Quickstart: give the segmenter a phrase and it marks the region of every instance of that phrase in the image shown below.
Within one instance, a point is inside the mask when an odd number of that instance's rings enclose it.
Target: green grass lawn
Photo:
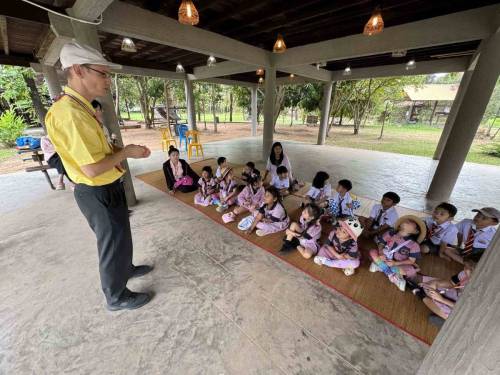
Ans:
[[[442,129],[425,125],[410,125],[398,126],[392,125],[385,127],[383,137],[379,141],[380,130],[380,126],[367,126],[360,129],[359,135],[352,135],[353,130],[352,127],[341,128],[337,127],[331,131],[326,143],[338,146],[396,153],[429,157],[433,157]],[[495,165],[500,165],[500,158],[486,154],[482,151],[484,146],[491,143],[492,141],[476,138],[470,150],[466,160],[470,162]]]
[[[8,158],[14,155],[17,152],[13,149],[0,149],[0,161]]]

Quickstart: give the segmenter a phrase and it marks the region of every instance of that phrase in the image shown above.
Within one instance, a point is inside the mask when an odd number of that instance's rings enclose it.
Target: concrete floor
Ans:
[[[415,373],[428,347],[354,303],[219,226],[192,209],[137,180],[135,186],[140,204],[135,207],[131,219],[135,248],[135,263],[155,264],[155,272],[143,278],[131,281],[129,287],[134,290],[153,290],[157,296],[148,306],[137,311],[112,313],[106,311],[99,285],[95,239],[77,208],[70,191],[51,192],[41,173],[0,175],[0,211],[2,215],[0,234],[0,266],[2,270],[0,316],[0,374],[328,374],[388,374]],[[410,180],[400,178],[392,189],[401,192],[403,205],[414,208],[425,207],[422,195],[432,163],[428,159],[356,150],[314,146],[285,142],[285,147],[300,178],[310,179],[316,168],[315,160],[336,178],[352,176],[357,194],[376,197],[389,188],[380,180],[395,168],[418,169],[418,173],[404,173]],[[471,165],[466,165],[454,197],[461,211],[486,204],[499,206],[499,168]],[[260,153],[258,138],[207,144],[206,156],[226,155],[234,163],[258,158]],[[156,152],[149,160],[135,160],[130,163],[133,175],[159,168],[165,156]],[[478,185],[485,189],[479,196],[480,202],[470,201],[467,189]],[[369,178],[361,172],[368,170],[373,177]],[[489,196],[496,198],[497,202],[488,201]]]

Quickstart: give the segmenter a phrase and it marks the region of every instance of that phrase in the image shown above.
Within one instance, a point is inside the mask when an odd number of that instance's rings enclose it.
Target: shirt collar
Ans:
[[[76,91],[68,86],[65,86],[64,88],[64,92],[75,97],[85,104],[94,114],[95,112],[95,110],[90,102],[80,94]]]

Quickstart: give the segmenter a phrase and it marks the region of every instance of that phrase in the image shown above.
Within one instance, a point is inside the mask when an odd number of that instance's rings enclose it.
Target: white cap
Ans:
[[[115,69],[121,69],[121,65],[113,63],[107,60],[103,57],[102,53],[95,49],[89,46],[81,44],[75,41],[73,41],[65,44],[62,48],[60,54],[60,60],[63,70],[68,68],[75,64],[81,65],[84,64],[103,65]]]

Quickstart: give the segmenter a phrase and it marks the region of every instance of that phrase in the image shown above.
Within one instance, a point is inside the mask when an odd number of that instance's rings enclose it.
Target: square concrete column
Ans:
[[[432,375],[455,374],[467,375],[490,374],[498,374],[500,369],[499,365],[500,355],[500,301],[498,289],[500,284],[500,230],[496,234],[473,273],[470,283],[466,287],[452,312],[437,336],[422,363],[417,373],[419,375]]]
[[[274,109],[276,97],[276,69],[273,65],[272,67],[266,67],[265,78],[265,86],[264,109],[264,117],[263,140],[263,161],[266,161],[269,155],[270,150],[273,143],[274,123]]]
[[[427,198],[433,201],[443,201],[449,198],[453,189],[483,116],[496,83],[500,70],[500,31],[497,32],[481,43],[479,56],[460,106],[457,112],[455,122],[447,141],[427,194]]]
[[[331,98],[333,82],[325,82],[323,86],[323,94],[321,106],[321,111],[320,124],[317,143],[319,145],[323,145],[326,140],[326,135],[328,126],[330,110]]]
[[[118,119],[116,115],[115,108],[111,92],[104,96],[96,99],[102,104],[103,110],[103,117],[104,125],[108,129],[110,134],[115,134],[117,142],[117,146],[123,147],[123,142],[119,125]],[[92,25],[84,24],[75,21],[71,21],[76,39],[80,42],[88,45],[101,51],[101,48],[96,27]],[[137,201],[131,176],[127,160],[124,160],[122,164],[126,170],[124,182],[124,186],[128,205],[131,206],[135,205]]]
[[[50,98],[53,100],[57,98],[62,92],[62,88],[57,71],[54,66],[42,65],[42,69],[44,77],[48,87]]]
[[[188,125],[191,130],[195,130],[197,129],[196,122],[195,101],[193,91],[193,83],[187,77],[184,81],[186,101],[187,113]]]
[[[456,118],[458,110],[459,109],[471,78],[472,74],[472,70],[466,70],[463,75],[449,114],[442,132],[437,146],[433,158],[435,160],[439,160],[441,156]]]
[[[257,106],[258,102],[258,90],[256,86],[255,87],[251,87],[251,136],[257,136],[258,112]]]

